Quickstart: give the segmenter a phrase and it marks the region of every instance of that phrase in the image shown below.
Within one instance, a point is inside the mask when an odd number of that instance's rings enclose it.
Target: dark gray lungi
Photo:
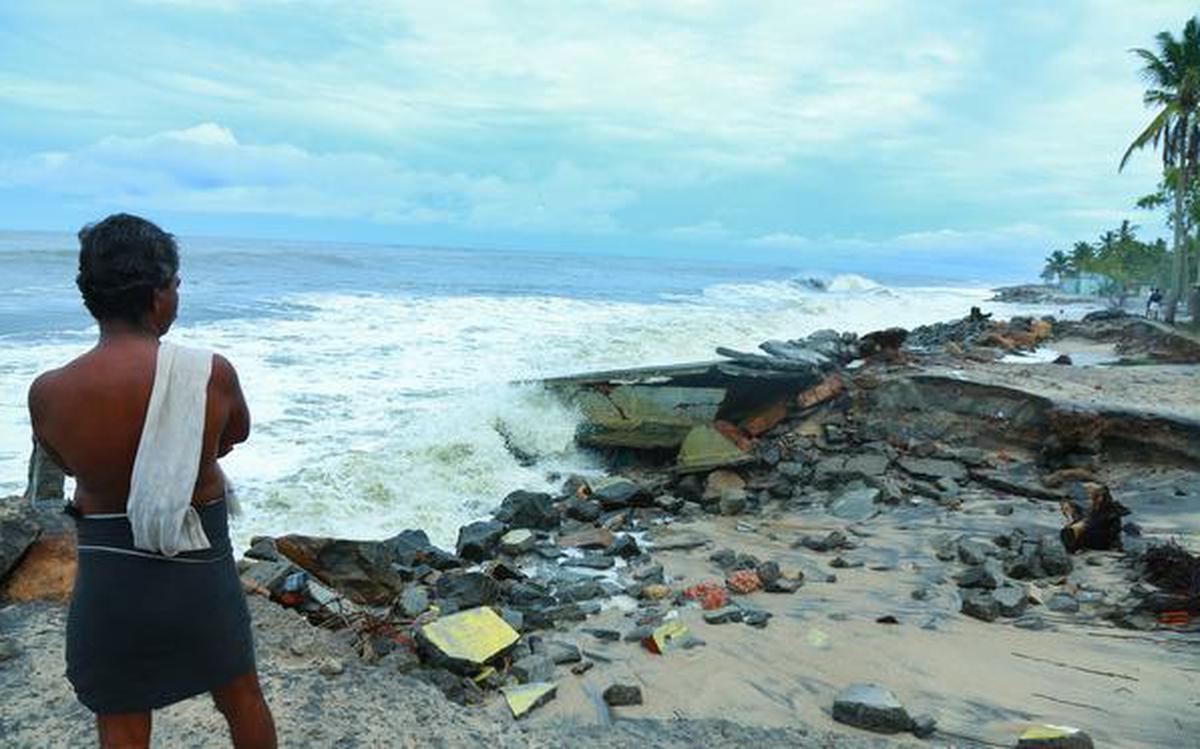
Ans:
[[[167,557],[134,548],[130,523],[125,515],[76,516],[79,554],[77,575],[67,623],[67,675],[80,701],[95,713],[138,712],[160,708],[225,684],[256,667],[248,608],[231,549],[225,500],[217,500],[198,509],[211,548]]]

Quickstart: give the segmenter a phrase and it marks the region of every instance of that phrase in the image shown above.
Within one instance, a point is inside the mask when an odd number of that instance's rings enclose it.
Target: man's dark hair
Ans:
[[[87,225],[77,234],[80,242],[79,269],[76,281],[88,310],[97,320],[120,319],[136,322],[151,308],[154,290],[164,288],[179,270],[178,248],[174,237],[147,220],[128,214],[113,214],[97,223]]]

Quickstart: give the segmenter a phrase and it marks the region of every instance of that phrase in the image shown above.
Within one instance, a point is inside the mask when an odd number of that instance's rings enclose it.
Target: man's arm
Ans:
[[[250,415],[235,368],[227,359],[217,353],[214,357],[214,378],[219,385],[219,389],[230,405],[230,412],[223,431],[218,441],[218,457],[223,457],[229,453],[235,445],[245,441],[249,435],[251,422]]]
[[[35,443],[35,454],[32,459],[36,460],[36,453],[38,449],[49,458],[67,475],[73,475],[73,473],[44,435],[49,415],[49,398],[47,392],[47,383],[51,376],[52,372],[47,372],[38,376],[31,385],[27,397],[27,405],[30,416],[31,426]]]

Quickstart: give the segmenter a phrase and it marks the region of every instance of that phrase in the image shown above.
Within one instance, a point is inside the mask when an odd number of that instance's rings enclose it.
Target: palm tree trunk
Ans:
[[[1182,158],[1175,187],[1174,248],[1172,262],[1171,287],[1168,294],[1164,311],[1164,320],[1172,325],[1175,321],[1177,308],[1181,298],[1184,295],[1187,283],[1185,254],[1186,252],[1185,233],[1184,197],[1187,188],[1188,176],[1188,166],[1186,158]]]

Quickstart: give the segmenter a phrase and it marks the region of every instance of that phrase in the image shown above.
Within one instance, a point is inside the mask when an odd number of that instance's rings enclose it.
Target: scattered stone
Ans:
[[[536,537],[533,532],[525,528],[517,528],[507,532],[500,538],[499,545],[501,551],[507,554],[515,556],[531,551],[536,544]]]
[[[1017,617],[1024,613],[1029,601],[1024,589],[1011,585],[1002,585],[991,594],[996,603],[1000,616],[1011,618]]]
[[[775,561],[767,561],[759,564],[755,570],[765,589],[780,578],[782,574],[780,567]]]
[[[606,528],[589,528],[576,533],[560,536],[556,544],[563,548],[598,549],[609,548],[615,540],[614,534]]]
[[[277,595],[281,592],[283,584],[289,575],[297,570],[290,562],[286,561],[262,561],[251,564],[241,575],[243,586],[250,592],[260,593],[269,597]]]
[[[398,563],[409,565],[424,560],[445,562],[448,555],[432,546],[422,531],[407,531],[391,539],[380,541],[359,541],[297,535],[288,535],[275,539],[279,552],[298,566],[324,583],[344,593],[356,602],[374,605],[385,605],[391,602],[404,586],[404,578],[394,565]]]
[[[935,482],[944,478],[948,478],[956,482],[962,481],[968,478],[968,473],[966,468],[956,461],[932,458],[901,457],[897,462],[899,466],[909,474],[919,478]]]
[[[957,553],[958,557],[964,564],[973,565],[979,565],[984,563],[991,554],[993,547],[988,543],[975,539],[960,539],[957,544]]]
[[[1054,594],[1046,603],[1046,607],[1050,610],[1059,613],[1066,613],[1070,614],[1077,613],[1080,608],[1078,600],[1069,594],[1060,592]]]
[[[519,632],[525,629],[525,618],[523,613],[516,609],[505,607],[500,609],[499,613],[502,619],[507,623],[515,630]]]
[[[830,561],[830,566],[837,569],[841,569],[860,568],[866,565],[862,559],[855,559],[851,560],[839,555]]]
[[[738,554],[732,549],[724,548],[718,550],[709,556],[709,560],[723,570],[727,570],[733,568],[737,561]]]
[[[600,598],[606,595],[605,588],[596,579],[587,579],[560,588],[555,595],[560,601],[570,603]]]
[[[611,556],[618,556],[624,558],[629,558],[637,556],[642,552],[634,536],[627,534],[623,534],[615,538],[614,542],[605,549],[604,554]]]
[[[423,586],[415,585],[411,585],[405,589],[401,595],[399,603],[401,611],[407,618],[414,619],[428,609],[430,601],[428,592]]]
[[[250,548],[243,554],[246,558],[272,562],[280,561],[282,558],[277,548],[273,538],[265,536],[252,538]]]
[[[712,625],[716,625],[742,621],[743,615],[742,609],[736,606],[731,605],[719,609],[703,612],[703,618],[705,622]]]
[[[911,732],[918,738],[929,738],[936,732],[937,720],[928,714],[920,714],[912,718],[912,723]]]
[[[712,503],[727,499],[744,501],[746,497],[746,482],[738,473],[727,470],[716,470],[709,474],[706,480],[701,500],[706,503]]]
[[[586,628],[581,630],[591,635],[598,640],[609,642],[616,642],[621,640],[621,633],[617,630],[598,628]]]
[[[572,666],[571,671],[575,676],[581,676],[593,668],[595,664],[593,661],[584,661]]]
[[[322,659],[318,665],[318,671],[322,676],[331,677],[339,675],[343,673],[345,669],[343,662],[336,658],[328,657]]]
[[[1093,741],[1088,734],[1078,729],[1060,726],[1045,725],[1032,727],[1023,732],[1018,741],[1017,749],[1094,749]]]
[[[657,562],[633,569],[631,574],[634,580],[648,584],[661,584],[665,582],[665,578],[663,566]]]
[[[643,698],[641,688],[635,685],[617,684],[613,684],[605,689],[602,696],[606,704],[613,707],[643,705]]]
[[[879,685],[862,683],[852,685],[842,690],[837,696],[833,704],[833,719],[838,722],[876,732],[889,734],[910,731],[913,725],[912,719],[898,699],[891,691]]]
[[[436,595],[441,599],[455,602],[458,609],[469,609],[490,604],[497,600],[500,588],[498,583],[491,577],[481,572],[463,572],[458,571],[441,574],[435,584]]]
[[[759,609],[744,610],[742,620],[747,625],[757,628],[766,628],[768,621],[772,616],[771,612]]]
[[[559,514],[555,507],[553,499],[550,494],[517,490],[505,497],[495,515],[496,520],[509,527],[545,530],[551,530],[559,526],[560,520]]]
[[[958,585],[964,588],[979,588],[994,589],[1000,587],[1004,582],[1004,572],[998,560],[989,558],[982,563],[966,570],[957,577]]]
[[[579,648],[575,644],[552,640],[542,642],[541,649],[556,665],[560,665],[570,663],[578,663],[583,659]]]
[[[496,521],[478,521],[464,526],[460,528],[456,547],[456,551],[459,557],[472,561],[481,562],[491,557],[506,530],[504,524]]]
[[[990,592],[983,590],[970,593],[962,598],[961,613],[986,622],[994,622],[999,616],[1000,612],[999,605]]]
[[[808,535],[801,538],[798,542],[799,545],[814,551],[823,552],[840,549],[851,548],[853,545],[842,531],[832,531],[823,537],[819,537]]]
[[[829,504],[829,512],[835,517],[853,522],[862,522],[879,513],[875,503],[880,495],[880,490],[873,487],[860,486],[848,488]]]
[[[602,509],[607,510],[624,508],[634,504],[635,500],[645,494],[644,490],[637,484],[624,478],[617,477],[593,483],[591,498],[599,503]]]
[[[600,554],[586,554],[580,557],[570,558],[563,561],[562,565],[566,567],[576,567],[599,570],[609,569],[615,565],[615,561],[613,557]]]
[[[511,672],[521,683],[526,684],[533,682],[547,682],[553,680],[555,673],[555,663],[548,655],[532,654],[523,657],[514,662],[511,667]]]
[[[685,503],[684,499],[668,494],[658,496],[654,500],[654,506],[668,513],[673,514],[680,512],[683,508]]]
[[[555,698],[557,691],[557,684],[543,682],[501,687],[501,691],[514,718],[519,719],[534,709],[543,705]]]
[[[779,577],[767,583],[764,583],[764,590],[769,593],[777,593],[790,594],[794,593],[802,587],[804,582],[803,572],[796,571],[796,577]]]
[[[590,523],[594,522],[599,519],[603,512],[598,502],[578,498],[572,500],[565,505],[565,513],[567,517],[581,522]]]

